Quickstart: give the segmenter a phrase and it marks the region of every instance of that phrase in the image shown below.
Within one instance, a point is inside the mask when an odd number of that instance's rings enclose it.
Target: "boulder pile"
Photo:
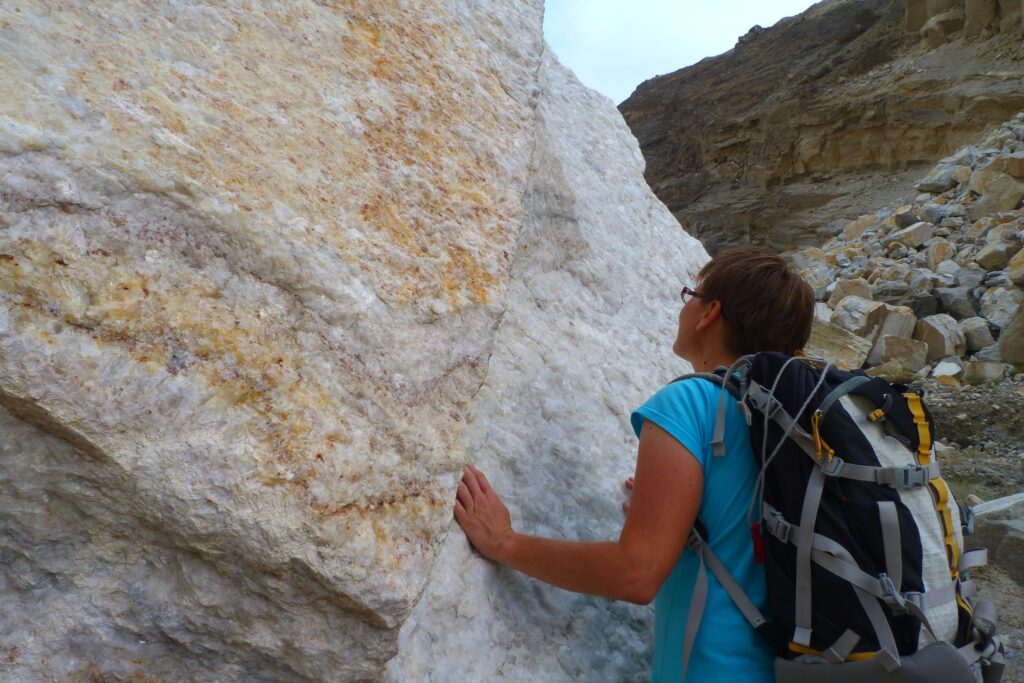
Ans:
[[[868,367],[870,371],[900,382],[931,377],[950,385],[995,382],[1024,372],[1024,208],[1024,115],[1020,113],[978,143],[945,158],[914,186],[919,193],[912,202],[856,218],[820,248],[806,248],[789,255],[794,265],[815,290],[818,303],[808,355],[826,358],[846,368]]]

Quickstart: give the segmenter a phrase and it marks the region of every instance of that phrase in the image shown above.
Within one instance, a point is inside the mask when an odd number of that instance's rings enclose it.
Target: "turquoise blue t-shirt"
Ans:
[[[714,458],[710,446],[721,389],[716,384],[696,378],[668,384],[631,415],[631,423],[638,437],[645,418],[653,422],[677,439],[700,462],[704,478],[699,517],[707,528],[711,548],[763,613],[768,609],[764,568],[754,561],[752,540],[746,516],[758,472],[752,453],[747,425],[732,396],[726,397],[725,457]],[[689,683],[774,682],[773,655],[767,642],[753,630],[713,575],[708,571],[709,592],[704,614],[693,648],[685,681]],[[684,631],[699,564],[697,557],[686,548],[655,598],[655,649],[652,678],[656,683],[679,682],[682,677],[682,656]]]

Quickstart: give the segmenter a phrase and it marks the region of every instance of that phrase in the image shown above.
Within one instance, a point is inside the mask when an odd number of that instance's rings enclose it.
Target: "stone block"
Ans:
[[[872,214],[866,214],[852,221],[844,227],[842,234],[843,240],[848,242],[860,238],[866,230],[875,226],[879,223],[879,216]]]
[[[990,287],[981,298],[981,316],[1000,329],[1008,324],[1015,313],[1021,308],[1021,304],[1024,299],[1024,293],[1020,290],[1001,287]]]
[[[972,545],[988,548],[989,564],[1003,570],[1011,579],[1019,584],[1024,584],[1024,500],[1013,505],[988,513],[987,508],[998,501],[991,501],[979,506],[983,511],[976,516],[974,533],[971,539]]]
[[[932,293],[939,298],[945,312],[959,320],[976,316],[977,312],[970,298],[969,294],[970,290],[965,287],[955,287],[951,288],[936,288]]]
[[[994,339],[987,321],[980,317],[969,317],[959,322],[959,327],[965,338],[967,352],[975,352],[996,343]]]
[[[820,320],[827,323],[831,321],[832,310],[828,304],[823,302],[815,302],[814,313],[815,319]]]
[[[1012,370],[1012,366],[1006,363],[1002,363],[981,361],[965,361],[963,365],[963,374],[961,378],[964,384],[973,385],[999,382]]]
[[[925,342],[908,338],[891,336],[884,336],[880,338],[881,350],[880,362],[884,365],[896,363],[913,372],[920,370],[927,364],[928,347]]]
[[[862,278],[844,279],[836,280],[835,285],[827,304],[834,309],[842,299],[848,296],[855,296],[864,299],[872,300],[871,288],[867,280]]]
[[[848,370],[862,367],[867,358],[872,346],[871,342],[848,331],[834,324],[821,321],[815,319],[812,324],[812,333],[805,350],[807,356],[830,361],[839,368]]]
[[[935,283],[935,275],[931,270],[924,268],[917,268],[912,271],[908,279],[908,283],[914,293],[922,292],[930,292],[934,289]]]
[[[884,353],[882,339],[905,338],[911,338],[916,327],[917,318],[911,308],[904,306],[885,305],[886,314],[875,337],[875,342],[867,360],[868,365],[875,365],[881,362]]]
[[[965,25],[964,30],[966,38],[975,38],[979,37],[992,25],[996,18],[998,4],[997,0],[966,0],[965,9]]]
[[[1007,265],[1007,272],[1009,280],[1016,285],[1020,286],[1024,286],[1024,250],[1017,252],[1010,260]]]
[[[924,292],[913,292],[909,304],[917,317],[922,318],[930,316],[939,312],[939,302],[937,297],[930,293]]]
[[[1003,362],[1004,360],[998,344],[997,343],[981,349],[971,357],[974,360],[992,362]]]
[[[974,255],[974,260],[984,269],[990,271],[1003,269],[1012,257],[1021,250],[1021,245],[1017,243],[999,242],[995,242],[982,247],[978,253]]]
[[[923,29],[923,45],[928,49],[934,49],[952,40],[955,34],[963,29],[964,23],[964,16],[962,10],[953,9],[931,17],[926,23]]]
[[[933,242],[927,246],[925,250],[928,266],[932,271],[943,261],[951,259],[955,253],[955,247],[947,240],[941,239]]]
[[[856,296],[847,296],[837,303],[830,322],[858,336],[872,340],[886,317],[887,311],[884,303]]]
[[[984,235],[984,242],[988,245],[1003,242],[1010,242],[1019,244],[1021,240],[1019,236],[1022,226],[1020,222],[1016,221],[1008,221],[993,225]]]
[[[915,33],[921,30],[925,24],[928,18],[927,0],[905,0],[904,9],[904,31],[911,33]],[[945,190],[939,190],[940,192]]]
[[[996,167],[1002,172],[1019,179],[1024,179],[1024,152],[1014,152],[1014,153],[995,158],[991,165]]]
[[[995,213],[1011,211],[1019,207],[1024,196],[1024,182],[1007,174],[999,174],[988,183],[984,193],[972,207],[972,216],[977,217]]]
[[[950,11],[963,11],[963,0],[927,0],[926,4],[927,10],[927,16],[931,18],[942,13]]]
[[[976,265],[968,265],[957,271],[956,278],[957,286],[973,289],[982,285],[987,274],[986,270]]]
[[[916,223],[891,233],[882,239],[883,246],[888,247],[893,243],[898,242],[908,247],[915,248],[919,248],[923,243],[932,238],[934,234],[935,226],[930,223],[920,221]]]
[[[872,297],[877,301],[894,305],[902,305],[908,302],[911,298],[911,290],[910,285],[906,282],[895,280],[884,280],[872,284]]]
[[[929,348],[928,361],[934,361],[951,356],[962,356],[966,348],[966,341],[955,320],[947,314],[936,314],[919,320],[916,326],[913,338],[925,342]]]
[[[1024,307],[1020,307],[1011,319],[1000,331],[998,347],[999,353],[1002,359],[1019,367],[1024,365]]]
[[[952,357],[943,359],[936,364],[932,371],[932,376],[938,379],[949,378],[959,380],[963,377],[964,371],[963,365],[958,358]]]

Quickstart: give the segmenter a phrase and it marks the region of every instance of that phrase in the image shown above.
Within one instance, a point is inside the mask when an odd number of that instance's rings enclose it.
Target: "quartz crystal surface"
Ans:
[[[0,680],[412,680],[461,678],[457,666],[472,666],[470,678],[561,679],[612,672],[641,675],[649,640],[646,612],[562,593],[492,567],[470,552],[450,516],[462,462],[476,461],[507,489],[518,520],[535,532],[597,538],[617,531],[622,479],[633,467],[628,410],[682,367],[670,360],[676,292],[707,256],[645,188],[640,153],[611,102],[588,91],[544,53],[541,0],[448,0],[348,2],[122,0],[115,3],[11,2],[0,8],[0,401]]]

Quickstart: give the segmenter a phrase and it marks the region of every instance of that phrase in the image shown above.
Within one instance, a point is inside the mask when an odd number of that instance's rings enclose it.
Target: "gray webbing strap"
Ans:
[[[976,587],[973,580],[962,580],[960,586],[960,593],[963,598],[968,601],[973,600],[978,594]]]
[[[793,541],[796,546],[795,623],[793,642],[806,647],[810,645],[812,627],[811,560],[814,530],[820,501],[824,486],[825,476],[821,468],[813,468],[806,489],[799,528]]]
[[[958,566],[958,572],[963,572],[972,568],[986,565],[988,561],[988,556],[987,549],[983,548],[969,550],[962,554]]]
[[[901,600],[913,603],[922,609],[929,609],[954,600],[956,596],[956,582],[952,581],[924,593],[913,592],[903,593],[895,592],[894,582],[886,576],[884,581],[879,577],[875,577],[860,569],[852,556],[842,545],[820,534],[813,534],[811,559],[819,566],[881,600],[891,599],[899,606]],[[763,507],[766,529],[781,541],[795,543],[801,532],[801,528],[786,521],[779,511],[766,503]],[[973,584],[964,581],[961,595],[973,589]]]
[[[870,381],[871,378],[864,376],[855,376],[848,379],[839,385],[831,392],[826,397],[817,408],[822,414],[822,420],[834,403],[835,403],[858,387]]]
[[[683,668],[681,680],[685,680],[688,664],[694,643],[702,618],[706,603],[708,592],[708,579],[704,559],[704,554],[699,550],[703,543],[695,530],[692,530],[688,544],[698,557],[699,565],[684,633],[682,666]]]
[[[683,662],[684,677],[692,649],[703,615],[709,590],[707,570],[711,572],[747,621],[755,629],[766,623],[766,619],[750,599],[747,594],[697,531],[693,530],[688,540],[688,546],[699,558],[699,568],[684,633]]]
[[[894,636],[880,604],[874,597],[855,586],[854,591],[874,631],[881,648],[875,658],[887,671],[892,672],[900,667],[900,660]]]
[[[900,528],[895,502],[890,501],[879,501],[878,505],[885,560],[886,572],[897,592],[902,591],[902,575],[903,567]]]
[[[937,636],[925,612],[913,603],[907,600],[906,606],[906,610],[915,616],[919,620],[930,635],[933,640],[937,642],[943,640]]]
[[[848,628],[834,644],[821,653],[825,659],[834,664],[839,664],[844,662],[846,658],[853,650],[861,639],[859,635]]]
[[[726,396],[727,390],[723,387],[720,392],[716,417],[711,444],[713,457],[723,457],[725,453],[724,439],[726,416]]]
[[[704,563],[718,581],[751,626],[756,629],[766,623],[766,619],[750,599],[747,594],[720,560],[707,544],[701,541],[700,546],[701,557]]]
[[[903,594],[907,602],[917,606],[924,611],[955,600],[957,593],[957,581],[950,581],[940,586],[923,593],[911,592]]]
[[[693,378],[705,379],[721,387],[716,417],[711,444],[714,457],[721,457],[725,456],[724,443],[725,422],[726,414],[726,391],[739,400],[738,389],[724,378],[730,376],[729,372],[733,368],[728,368],[724,377],[713,373],[691,373],[675,378],[672,383]],[[736,368],[740,361],[732,366]]]

